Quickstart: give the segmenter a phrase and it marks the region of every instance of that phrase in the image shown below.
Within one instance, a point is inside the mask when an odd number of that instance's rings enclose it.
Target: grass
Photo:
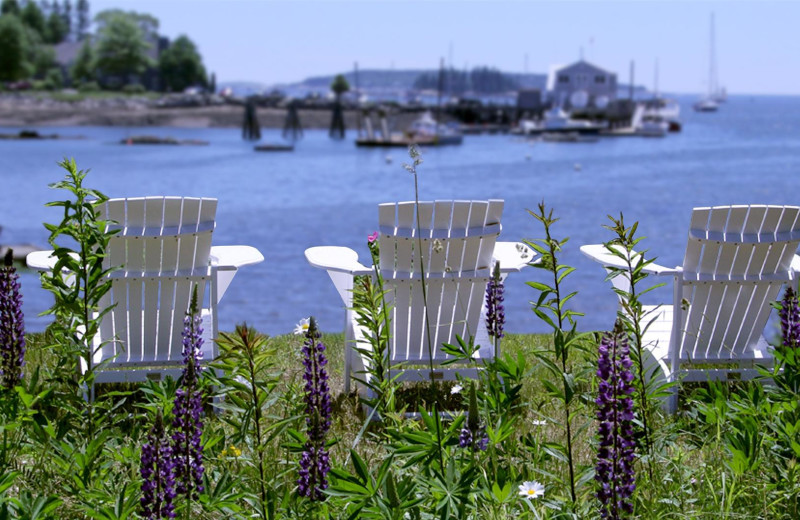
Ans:
[[[725,436],[731,431],[731,416],[710,423],[698,406],[696,394],[709,388],[701,384],[685,388],[683,414],[671,417],[658,414],[654,417],[655,458],[638,462],[636,505],[639,518],[695,518],[700,519],[793,518],[784,514],[774,514],[776,501],[783,500],[780,507],[793,500],[775,492],[775,475],[758,468],[739,474],[730,469],[731,452]],[[523,405],[516,413],[513,436],[503,446],[497,445],[485,463],[511,466],[518,475],[546,483],[546,498],[567,496],[562,482],[568,472],[556,446],[564,443],[563,406],[549,395],[544,382],[546,371],[534,362],[534,352],[549,349],[551,338],[547,335],[510,334],[503,340],[503,354],[526,358],[531,371],[524,381],[521,398]],[[375,470],[392,451],[382,423],[368,423],[355,394],[343,394],[344,335],[324,333],[322,340],[328,350],[332,411],[330,455],[335,467],[351,468],[351,447]],[[276,399],[264,406],[268,425],[287,418],[298,430],[302,429],[302,336],[284,335],[269,339],[274,353],[263,377],[276,377]],[[237,432],[236,416],[231,411],[205,416],[206,470],[215,475],[229,471],[252,489],[255,446],[236,445],[244,454],[232,458],[229,449]],[[590,469],[594,466],[596,450],[593,383],[579,385],[572,410],[576,467],[590,479],[579,490],[583,518],[594,518],[595,509]],[[147,426],[141,407],[146,401],[142,392],[135,392],[112,412],[121,418],[110,421],[117,443],[128,444],[134,459]],[[274,437],[263,448],[269,467],[269,486],[291,495],[296,477],[296,454],[288,447],[286,434]],[[48,341],[44,334],[28,334],[27,372],[29,376],[37,367],[53,365],[54,354],[42,348]],[[50,467],[39,475],[29,471],[22,478],[22,483],[60,494],[67,476]],[[412,409],[432,395],[418,384],[401,386],[396,395]],[[63,518],[80,518],[74,498],[60,509]],[[400,420],[400,428],[412,432],[422,427],[418,420]],[[118,463],[134,481],[137,460]],[[452,405],[458,407],[459,400],[450,396],[448,385],[440,390]],[[195,518],[218,518],[219,513],[199,512]],[[655,468],[652,480],[643,468],[648,464]],[[507,518],[486,512],[476,518]],[[593,362],[590,347],[582,360]],[[109,385],[106,392],[129,388]],[[748,383],[737,383],[734,388],[747,390]],[[398,466],[398,474],[415,470]],[[514,517],[524,514],[515,509]]]

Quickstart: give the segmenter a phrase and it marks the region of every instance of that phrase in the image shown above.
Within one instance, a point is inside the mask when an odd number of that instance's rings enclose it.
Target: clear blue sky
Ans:
[[[351,70],[356,60],[361,68],[437,68],[439,59],[452,57],[455,67],[490,65],[506,71],[524,71],[526,53],[529,72],[547,72],[552,64],[566,64],[576,60],[582,47],[586,59],[618,73],[620,81],[627,82],[630,60],[636,62],[636,82],[652,88],[656,58],[659,62],[660,91],[698,94],[707,89],[710,13],[715,12],[718,78],[730,93],[800,94],[800,2],[734,1],[701,2],[621,1],[421,1],[375,0],[365,1],[311,0],[89,0],[94,14],[109,7],[150,13],[161,21],[161,33],[173,38],[185,33],[197,43],[209,71],[214,71],[219,82],[245,80],[271,84],[298,81],[309,76]]]

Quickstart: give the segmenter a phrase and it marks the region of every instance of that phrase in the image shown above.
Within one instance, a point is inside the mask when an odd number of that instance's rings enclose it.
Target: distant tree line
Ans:
[[[497,69],[483,66],[474,68],[470,71],[460,71],[453,68],[443,69],[442,87],[445,92],[459,95],[469,91],[486,94],[504,92],[520,88],[515,80]],[[426,89],[439,89],[440,73],[426,73],[419,75],[414,84],[414,88],[419,90]]]
[[[38,3],[32,0],[1,0],[0,5],[0,81],[38,80],[44,83],[44,88],[59,88],[66,81],[88,90],[101,87],[116,89],[123,88],[130,91],[145,90],[142,81],[144,75],[157,76],[160,89],[167,91],[181,91],[190,86],[208,87],[209,82],[201,56],[193,42],[185,35],[180,36],[167,46],[158,34],[159,20],[148,14],[113,9],[100,12],[94,18],[94,34],[90,32],[91,26],[89,0],[77,0],[74,10],[72,0],[43,0]],[[54,46],[66,41],[82,43],[69,70],[62,70],[56,62]]]

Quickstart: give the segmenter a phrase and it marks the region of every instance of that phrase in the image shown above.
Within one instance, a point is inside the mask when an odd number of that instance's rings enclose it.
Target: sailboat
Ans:
[[[708,93],[706,97],[695,103],[694,107],[695,111],[702,112],[716,112],[720,106],[715,96],[716,86],[715,40],[714,35],[714,13],[711,14],[710,35],[709,73],[708,86]]]
[[[647,129],[643,128],[645,134],[661,136],[660,122],[665,122],[667,131],[672,132],[677,132],[681,130],[680,115],[680,106],[677,101],[661,97],[658,88],[658,60],[656,60],[654,83],[654,94],[652,99],[644,101],[644,110],[642,116],[642,120],[648,127]]]

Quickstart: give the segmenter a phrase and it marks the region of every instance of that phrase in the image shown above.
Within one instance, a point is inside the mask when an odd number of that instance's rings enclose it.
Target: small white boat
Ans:
[[[637,134],[644,137],[665,137],[669,129],[669,123],[659,116],[644,116],[637,130]]]
[[[439,124],[433,117],[430,111],[425,111],[421,116],[410,125],[406,132],[409,137],[413,139],[418,139],[424,142],[432,142],[439,145],[452,144],[461,144],[463,141],[463,135],[457,128],[447,125]]]
[[[573,119],[558,106],[555,106],[544,113],[544,119],[540,122],[529,120],[520,120],[519,125],[519,133],[526,135],[532,135],[544,133],[565,133],[596,134],[601,130],[606,128],[606,124],[600,124],[589,121]]]
[[[680,113],[680,105],[676,100],[657,97],[644,102],[644,108],[643,119],[659,118],[667,123],[668,127],[668,131],[675,132],[681,130]]]
[[[634,135],[646,137],[664,137],[667,133],[669,125],[657,112],[647,111],[645,104],[637,104],[631,121],[631,125]]]
[[[700,112],[715,112],[718,110],[719,106],[718,102],[713,99],[711,97],[702,99],[694,104],[694,110]]]

